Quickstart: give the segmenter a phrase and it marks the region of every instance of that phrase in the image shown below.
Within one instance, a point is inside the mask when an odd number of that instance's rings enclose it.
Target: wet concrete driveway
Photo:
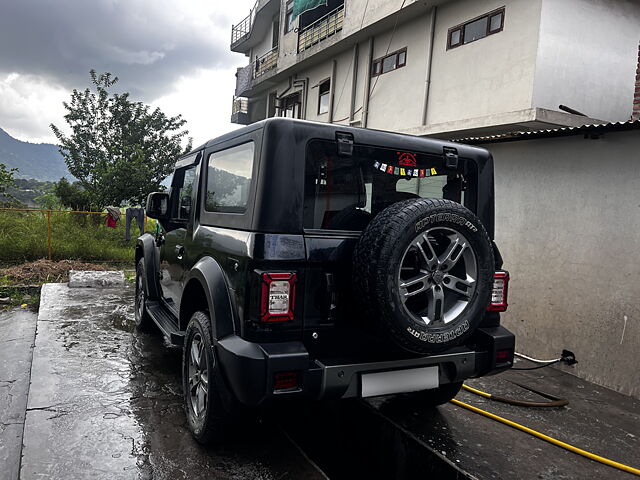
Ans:
[[[164,344],[163,337],[134,332],[132,291],[129,287],[113,289],[68,288],[66,284],[48,284],[43,287],[32,366],[31,385],[27,407],[20,478],[109,479],[197,479],[201,478],[242,479],[326,478],[280,431],[267,424],[249,424],[223,447],[202,447],[193,440],[187,428],[182,407],[180,376],[181,351]]]
[[[205,479],[351,479],[355,478],[488,479],[514,478],[535,479],[632,478],[630,474],[601,465],[450,404],[428,409],[407,395],[309,405],[284,405],[257,421],[238,425],[236,435],[222,446],[202,447],[191,438],[182,408],[181,350],[168,345],[161,336],[138,333],[134,328],[132,287],[70,288],[65,284],[48,284],[43,287],[36,331],[36,315],[22,310],[0,314],[0,466],[0,479]],[[515,372],[468,381],[470,385],[501,396],[534,399],[512,382],[521,382],[572,401],[562,409],[528,409],[497,403],[463,392],[457,398],[599,454],[636,467],[640,464],[640,401],[588,383],[553,368],[526,372]]]

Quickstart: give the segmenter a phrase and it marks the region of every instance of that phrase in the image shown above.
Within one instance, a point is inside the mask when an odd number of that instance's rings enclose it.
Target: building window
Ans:
[[[504,25],[505,7],[496,10],[449,29],[448,34],[447,49],[454,48],[464,44],[467,44],[503,30]]]
[[[384,57],[374,60],[372,66],[371,75],[375,76],[389,72],[402,67],[406,65],[407,49],[406,47]]]
[[[293,30],[293,0],[291,0],[286,3],[285,24],[285,29],[284,33],[287,33]]]
[[[280,112],[279,116],[283,117],[294,118],[301,118],[301,106],[300,93],[296,93],[285,97],[281,100]]]
[[[328,79],[319,84],[318,112],[318,114],[324,114],[329,112],[330,96],[330,80]]]

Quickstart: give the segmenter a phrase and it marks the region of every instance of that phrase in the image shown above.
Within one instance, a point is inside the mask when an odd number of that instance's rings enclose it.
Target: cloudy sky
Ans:
[[[119,77],[118,89],[131,92],[132,98],[159,107],[168,115],[182,114],[196,145],[236,127],[229,123],[236,69],[249,61],[244,56],[229,51],[231,25],[247,15],[256,0],[0,0],[0,127],[16,138],[26,141],[56,143],[48,124],[64,126],[62,102],[68,100],[72,88],[83,89],[90,85],[89,70],[93,68],[99,73],[107,71]]]

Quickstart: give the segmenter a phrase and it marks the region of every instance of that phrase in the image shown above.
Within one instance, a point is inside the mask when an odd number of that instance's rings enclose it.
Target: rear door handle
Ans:
[[[185,250],[183,246],[181,245],[176,245],[175,249],[176,255],[178,260],[182,260]]]

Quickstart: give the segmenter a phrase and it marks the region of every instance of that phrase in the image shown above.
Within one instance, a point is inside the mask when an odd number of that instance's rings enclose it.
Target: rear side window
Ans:
[[[207,190],[205,204],[205,210],[211,212],[242,213],[246,211],[251,182],[255,147],[253,141],[210,154],[208,159],[207,178]]]
[[[416,198],[450,198],[461,202],[460,192],[451,192],[453,184],[462,185],[455,180],[461,176],[453,172],[444,172],[442,156],[355,145],[353,157],[341,157],[337,155],[336,143],[331,141],[315,140],[308,145],[305,176],[304,229],[349,230],[362,231],[375,215],[390,205],[399,201]]]

